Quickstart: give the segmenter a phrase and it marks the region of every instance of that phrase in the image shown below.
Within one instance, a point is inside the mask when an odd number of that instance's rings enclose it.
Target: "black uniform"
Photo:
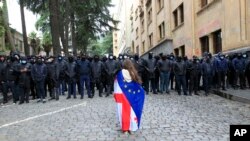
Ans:
[[[114,76],[116,72],[118,69],[117,63],[114,59],[113,61],[113,56],[111,55],[110,54],[109,58],[105,63],[105,70],[107,74],[107,95],[105,96],[109,96],[111,94],[113,86],[114,80]]]
[[[57,88],[59,84],[57,83],[59,83],[57,78],[59,71],[58,73],[58,69],[56,69],[56,65],[52,58],[49,58],[49,59],[46,65],[47,67],[47,75],[46,79],[47,77],[48,88],[50,92],[51,98],[52,99],[60,100],[59,99],[59,93],[56,93],[56,88]]]
[[[66,81],[68,84],[68,97],[66,98],[71,98],[71,95],[75,96],[73,97],[76,98],[76,79],[77,73],[76,75],[77,71],[76,64],[74,61],[73,57],[69,57],[69,61],[66,65],[66,71],[65,69],[66,77]]]
[[[40,102],[42,101],[45,102],[45,88],[44,90],[45,81],[47,74],[47,68],[45,64],[43,64],[41,58],[39,58],[36,64],[32,67],[31,74],[33,81],[35,82],[37,94],[39,95],[40,99],[40,100],[37,101]]]
[[[11,60],[7,60],[6,66],[5,64],[1,71],[1,81],[3,88],[3,95],[4,103],[7,103],[8,101],[8,97],[7,95],[9,91],[9,89],[12,93],[13,94],[14,80],[15,82],[14,70],[12,65],[10,61]],[[13,101],[15,104],[16,100],[14,97],[14,95],[11,96],[13,96]]]
[[[99,92],[99,96],[102,97],[103,90],[103,86],[101,81],[102,79],[102,75],[103,77],[102,72],[103,74],[105,70],[103,69],[105,69],[103,64],[100,60],[99,62],[99,58],[94,57],[94,61],[91,63],[92,79],[91,77],[92,81],[92,87],[91,85],[92,93],[92,97],[94,96],[95,92],[95,85],[98,88]]]
[[[200,82],[199,75],[201,72],[201,67],[198,59],[194,59],[192,63],[189,64],[188,69],[190,73],[189,88],[189,95],[192,95],[193,90],[194,92],[194,94],[198,95],[198,90]]]
[[[18,83],[20,92],[20,102],[19,104],[25,103],[23,102],[26,101],[26,103],[29,103],[30,85],[31,73],[31,65],[29,64],[27,64],[27,60],[21,60],[21,64],[19,66],[19,73],[18,78],[19,76],[18,81],[19,79]]]
[[[156,65],[156,61],[153,57],[153,54],[151,53],[149,53],[149,56],[147,60],[146,61],[146,65],[147,63],[146,67],[148,74],[147,76],[149,76],[149,81],[147,82],[150,82],[151,85],[150,85],[152,90],[154,94],[157,94],[156,86],[155,81],[155,75]],[[148,84],[146,84],[148,85],[150,84]]]
[[[186,80],[186,68],[187,68],[186,64],[182,61],[181,62],[181,58],[179,57],[177,57],[177,60],[173,67],[173,70],[175,74],[177,87],[177,91],[180,96],[181,94],[181,88],[183,91],[184,95],[187,95]]]

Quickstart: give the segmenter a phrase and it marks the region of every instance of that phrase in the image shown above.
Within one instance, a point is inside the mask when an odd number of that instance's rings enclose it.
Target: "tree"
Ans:
[[[46,12],[50,13],[49,14],[49,18],[50,26],[54,28],[50,28],[52,36],[53,51],[55,55],[56,54],[60,53],[61,49],[60,44],[60,38],[62,43],[64,51],[67,55],[68,48],[68,44],[69,36],[71,35],[72,44],[74,55],[77,52],[76,47],[86,53],[87,51],[87,47],[91,42],[89,41],[98,39],[101,34],[106,35],[109,30],[113,29],[112,23],[118,23],[112,19],[107,8],[111,6],[110,4],[111,0],[80,0],[38,0],[40,1],[34,0],[24,0],[26,7],[35,13],[38,13],[42,15]],[[69,26],[71,29],[71,34],[69,33]]]
[[[29,49],[27,36],[26,27],[25,18],[24,9],[23,0],[19,0],[20,7],[21,19],[22,26],[23,36],[24,45],[25,55],[30,55],[30,50]]]
[[[32,31],[29,35],[30,40],[31,38],[30,43],[31,48],[32,46],[33,51],[33,55],[37,55],[39,53],[40,49],[40,40],[37,36],[37,33],[33,31],[33,33]]]
[[[49,54],[50,50],[51,52],[52,46],[52,39],[51,34],[47,33],[45,34],[43,34],[42,42],[42,46],[43,46],[45,53],[46,51],[46,55],[48,58]]]
[[[3,4],[3,6],[0,12],[1,12],[2,17],[3,15],[2,21],[3,19],[3,24],[5,31],[6,29],[7,36],[10,46],[10,50],[13,52],[17,51],[16,50],[14,40],[11,32],[10,29],[8,21],[8,10],[6,0],[2,0]]]
[[[58,16],[59,12],[59,8],[58,10],[59,5],[58,0],[49,0],[49,5],[50,19],[50,23],[52,38],[53,47],[53,51],[54,55],[57,55],[61,53],[61,50],[59,38],[60,34],[59,29],[59,14]]]
[[[112,33],[113,32],[109,32],[107,35],[99,40],[93,40],[91,41],[89,46],[88,47],[88,51],[91,55],[95,55],[95,54],[99,55],[103,55],[107,54],[112,53],[113,40]]]

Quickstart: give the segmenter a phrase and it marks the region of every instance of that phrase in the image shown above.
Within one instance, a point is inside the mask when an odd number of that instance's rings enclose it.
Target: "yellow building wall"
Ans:
[[[189,56],[193,55],[194,42],[193,39],[193,27],[192,23],[193,19],[193,8],[192,3],[194,3],[190,0],[171,0],[171,18],[172,18],[171,22],[172,28],[173,48],[175,49],[180,47],[184,45],[185,47],[185,55]],[[174,26],[174,22],[173,11],[180,5],[181,5],[182,2],[184,6],[184,23],[176,27]]]
[[[132,52],[136,52],[136,47],[139,46],[139,54],[141,55],[145,53],[149,50],[155,47],[159,44],[165,39],[173,39],[173,49],[176,49],[184,45],[185,47],[185,53],[189,58],[194,55],[202,55],[201,48],[200,38],[206,36],[210,37],[209,44],[210,52],[213,52],[213,38],[212,33],[220,29],[222,33],[222,51],[226,51],[243,47],[250,47],[250,0],[208,0],[208,3],[205,7],[201,8],[201,0],[164,0],[164,7],[159,11],[157,5],[158,0],[151,0],[152,14],[152,22],[150,25],[149,23],[147,14],[149,9],[146,8],[146,0],[142,1],[144,2],[143,9],[144,13],[143,17],[144,21],[144,32],[142,32],[140,12],[137,10],[138,17],[136,21],[135,19],[136,17],[135,12],[140,4],[140,0],[133,1],[133,31],[125,31],[130,33],[131,41],[128,45],[132,47],[132,40],[134,43],[134,47]],[[176,27],[174,26],[174,22],[173,11],[182,4],[183,2],[184,8],[184,23]],[[165,23],[165,38],[161,40],[159,38],[159,31],[158,26],[164,21]],[[149,47],[149,35],[153,32],[153,46]],[[142,49],[142,42],[145,41],[145,50]],[[138,38],[136,38],[136,28],[138,28]],[[132,22],[127,22],[130,24]]]

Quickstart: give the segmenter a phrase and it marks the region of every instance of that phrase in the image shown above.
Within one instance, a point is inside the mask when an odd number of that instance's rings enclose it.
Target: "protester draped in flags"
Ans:
[[[145,96],[144,91],[141,85],[141,80],[131,61],[127,59],[127,60],[124,61],[123,68],[121,71],[119,71],[116,77],[114,84],[114,97],[117,104],[117,111],[118,117],[123,133],[131,133],[131,131],[135,131],[139,129],[140,125],[144,101]]]

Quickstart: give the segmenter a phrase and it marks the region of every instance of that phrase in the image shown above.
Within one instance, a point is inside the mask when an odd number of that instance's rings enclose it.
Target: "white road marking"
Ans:
[[[6,124],[0,126],[0,129],[2,129],[2,128],[17,124],[31,120],[46,116],[51,115],[64,111],[75,108],[81,106],[86,106],[87,103],[85,102],[80,104],[79,104],[64,108],[61,109],[56,111],[50,112],[43,114],[34,116],[21,120],[20,120]]]

